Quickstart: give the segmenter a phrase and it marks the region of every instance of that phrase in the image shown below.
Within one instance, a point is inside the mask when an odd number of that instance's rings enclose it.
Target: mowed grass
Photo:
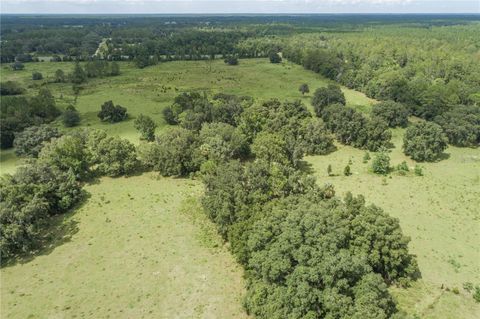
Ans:
[[[392,216],[398,218],[405,234],[411,237],[410,250],[416,255],[423,278],[410,289],[393,289],[403,309],[422,318],[480,318],[480,304],[475,303],[470,293],[463,289],[463,283],[468,282],[480,284],[480,155],[479,149],[449,147],[445,153],[447,158],[435,163],[419,163],[423,168],[424,176],[414,176],[413,169],[415,163],[403,154],[401,148],[404,129],[395,129],[393,140],[395,147],[390,154],[392,165],[397,165],[405,160],[411,169],[409,176],[400,176],[394,173],[385,178],[370,172],[372,160],[365,164],[363,162],[364,151],[347,146],[339,145],[337,151],[326,156],[314,156],[306,158],[318,179],[319,183],[331,183],[335,186],[336,194],[343,197],[346,192],[350,191],[354,194],[363,194],[368,203],[373,203],[381,207]],[[351,161],[352,176],[343,176],[343,168]],[[330,163],[336,176],[328,177],[327,168]],[[456,295],[452,291],[453,287],[459,289],[460,294]]]
[[[86,190],[91,196],[83,206],[59,220],[64,230],[57,231],[56,240],[39,255],[28,261],[5,267],[1,271],[1,318],[246,318],[241,302],[244,292],[241,268],[236,263],[199,207],[198,197],[202,190],[201,182],[181,179],[160,178],[155,174],[150,173],[127,178],[103,178],[98,183],[86,186]]]

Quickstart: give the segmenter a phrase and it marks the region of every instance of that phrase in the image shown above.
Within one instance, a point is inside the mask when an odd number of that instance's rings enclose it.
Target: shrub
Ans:
[[[420,122],[411,126],[407,129],[404,137],[403,148],[405,154],[410,156],[413,159],[417,161],[434,161],[440,156],[447,147],[448,138],[446,136],[443,132],[441,127],[437,124],[432,122]]]
[[[416,166],[415,164],[414,171],[415,175],[419,176],[423,176],[423,171],[422,167],[417,164]]]
[[[309,92],[309,88],[308,84],[304,83],[305,84],[301,84],[298,90],[300,91],[303,96],[305,93],[309,93],[310,91]]]
[[[87,81],[87,75],[85,71],[79,63],[80,62],[76,62],[72,73],[70,76],[70,81],[75,84],[81,84]]]
[[[346,167],[345,165],[344,171],[344,175],[346,176],[350,176],[351,174],[351,169],[349,165],[347,165]]]
[[[14,142],[15,152],[18,156],[37,157],[43,147],[45,142],[48,142],[53,139],[61,136],[61,134],[57,128],[46,125],[42,125],[40,126],[34,126],[27,128],[22,132],[16,134]]]
[[[149,141],[154,141],[155,137],[155,130],[157,126],[156,124],[151,117],[141,114],[135,119],[134,123],[134,127],[139,131],[141,135],[141,139]]]
[[[61,69],[57,69],[55,72],[54,78],[54,82],[58,83],[62,83],[66,82],[66,77],[64,71]]]
[[[376,153],[372,162],[372,169],[374,173],[384,175],[388,174],[390,170],[390,158],[386,152],[385,151],[381,151],[377,153]]]
[[[101,106],[101,110],[98,114],[98,116],[101,120],[102,121],[106,121],[112,123],[118,122],[122,121],[126,119],[128,115],[127,113],[127,109],[119,105],[115,106],[111,100],[106,102]]]
[[[17,61],[12,64],[11,63],[11,67],[13,71],[19,71],[24,69],[24,64],[18,61]]]
[[[473,294],[472,294],[475,301],[480,303],[480,286],[476,286],[474,290]]]
[[[32,80],[42,80],[43,78],[43,77],[42,73],[38,72],[33,72],[32,75]]]
[[[367,163],[371,158],[369,152],[365,152],[364,156],[363,157],[363,163]]]
[[[224,61],[226,64],[234,66],[234,65],[238,65],[238,58],[235,56],[229,56],[225,58]]]
[[[80,122],[80,116],[77,110],[72,106],[68,106],[66,110],[63,113],[62,121],[65,127],[72,127],[77,126]]]
[[[409,172],[409,168],[406,162],[404,160],[401,164],[397,165],[397,167],[396,168],[399,173],[399,174],[404,175]]]
[[[23,94],[25,91],[20,85],[18,82],[11,81],[7,81],[0,84],[0,95],[4,96],[5,95],[16,95]]]
[[[269,54],[269,58],[270,62],[275,64],[280,63],[282,62],[282,58],[281,57],[278,53],[274,52],[272,52]]]

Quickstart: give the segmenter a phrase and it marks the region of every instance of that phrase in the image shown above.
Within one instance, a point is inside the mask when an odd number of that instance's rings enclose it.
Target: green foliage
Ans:
[[[61,69],[57,69],[55,72],[54,78],[54,82],[57,83],[62,83],[66,82],[66,76],[63,70]]]
[[[120,75],[120,64],[115,61],[113,61],[110,66],[110,75],[112,76],[116,76]]]
[[[390,167],[390,158],[387,152],[383,150],[377,153],[376,153],[373,159],[372,164],[372,171],[377,174],[385,175],[389,173],[391,168]]]
[[[51,93],[47,88],[44,87],[39,90],[38,94],[30,98],[9,96],[2,96],[1,99],[0,125],[1,131],[1,148],[8,148],[13,146],[15,133],[21,132],[27,127],[50,122],[57,117],[60,113],[56,106],[55,100]]]
[[[5,95],[16,95],[23,94],[25,91],[18,82],[12,81],[8,81],[0,83],[0,95],[4,96]]]
[[[349,165],[348,165],[346,166],[345,166],[344,170],[344,174],[345,176],[349,176],[353,173],[351,173],[351,169]]]
[[[480,142],[480,106],[460,106],[450,111],[446,112],[439,116],[435,117],[434,121],[441,126],[448,139],[450,144],[457,146],[478,146]]]
[[[302,121],[302,125],[300,129],[301,138],[299,138],[303,152],[308,155],[324,155],[329,153],[336,149],[333,142],[333,138],[330,133],[327,129],[323,121],[320,119],[311,118]]]
[[[77,178],[82,178],[86,177],[89,170],[90,161],[87,150],[85,148],[85,137],[78,134],[74,135],[65,135],[57,139],[54,139],[43,147],[39,154],[39,162],[49,166],[54,166],[63,171],[67,171],[71,170]]]
[[[70,73],[70,81],[75,84],[81,84],[87,81],[87,75],[85,71],[82,67],[79,62],[76,62],[73,71],[71,75]]]
[[[261,159],[270,162],[274,162],[279,164],[288,165],[291,163],[288,153],[286,141],[279,135],[277,134],[265,132],[262,132],[257,135],[252,144],[251,148],[253,153],[257,159]]]
[[[169,130],[157,137],[157,142],[150,144],[149,149],[144,151],[141,160],[143,164],[151,167],[165,176],[184,176],[190,173],[198,170],[201,163],[201,157],[198,148],[199,141],[197,136],[193,132],[183,128],[176,127]]]
[[[304,53],[303,60],[303,66],[307,69],[321,74],[327,78],[331,79],[335,79],[341,73],[342,69],[342,63],[341,59],[332,52],[322,49],[317,50],[311,50]]]
[[[387,123],[389,127],[395,127],[399,126],[402,127],[406,127],[408,123],[408,119],[409,113],[407,107],[399,103],[391,101],[385,101],[374,105],[372,109],[372,117],[378,117],[382,119]]]
[[[104,103],[103,103],[101,107],[101,111],[98,113],[98,117],[103,121],[114,123],[119,122],[124,120],[128,117],[127,110],[127,109],[119,105],[115,106],[111,100]]]
[[[200,147],[200,151],[208,160],[219,161],[242,158],[247,156],[249,152],[249,146],[246,137],[237,128],[225,123],[213,122],[215,123],[205,123],[199,133]]]
[[[351,108],[342,106],[341,104],[333,104],[325,108],[322,112],[322,117],[325,122],[327,127],[335,133],[337,139],[342,143],[347,145],[351,145],[355,147],[367,149],[371,151],[376,151],[382,148],[390,147],[391,133],[388,129],[387,124],[382,120],[378,118],[368,119],[361,113]]]
[[[421,166],[417,164],[416,164],[414,168],[414,171],[415,175],[419,176],[423,176],[423,170]]]
[[[302,93],[303,96],[305,93],[309,93],[310,92],[308,84],[304,83],[302,84],[301,84],[298,90]]]
[[[2,256],[2,263],[16,255],[38,247],[39,241],[46,235],[45,230],[50,216],[62,213],[66,211],[79,201],[81,193],[81,189],[72,171],[62,171],[53,166],[37,163],[20,168],[14,175],[4,175],[0,180],[0,249]]]
[[[141,139],[149,141],[154,141],[155,137],[155,130],[157,126],[157,125],[153,120],[151,117],[141,114],[134,120],[134,127],[139,131],[141,135]]]
[[[472,296],[473,294],[473,298],[476,302],[480,303],[480,286],[476,286],[474,290]]]
[[[43,78],[43,77],[42,73],[38,72],[33,72],[32,75],[32,80],[42,80]]]
[[[397,165],[396,169],[400,175],[405,175],[409,172],[409,168],[406,162],[404,160],[402,163]]]
[[[366,132],[367,138],[363,147],[371,151],[376,151],[382,148],[389,147],[392,135],[391,131],[389,130],[386,122],[382,119],[376,118],[371,118],[367,123],[365,128]]]
[[[417,161],[433,161],[439,158],[439,157],[447,147],[448,139],[439,125],[432,122],[419,122],[407,128],[406,132],[404,136],[403,149],[405,154],[410,156],[413,159]]]
[[[389,217],[375,206],[366,207],[362,197],[354,198],[348,194],[344,203],[339,201],[323,202],[310,201],[307,196],[287,198],[271,205],[264,209],[259,220],[254,223],[248,236],[248,249],[250,253],[247,266],[250,270],[246,304],[247,310],[258,318],[278,318],[293,317],[324,318],[347,317],[362,318],[367,314],[376,314],[375,318],[390,318],[396,311],[395,304],[387,289],[385,282],[412,277],[418,268],[413,257],[408,254],[407,246],[409,239],[402,235],[397,221]]]
[[[38,157],[39,153],[43,147],[45,142],[48,142],[53,139],[61,136],[61,134],[57,128],[46,125],[42,125],[38,126],[34,126],[30,127],[19,133],[15,135],[14,145],[15,149],[15,153],[19,156],[34,157]]]
[[[363,157],[363,163],[367,163],[371,158],[369,152],[365,152],[364,156]]]
[[[18,61],[17,61],[12,64],[11,65],[12,70],[14,71],[18,71],[23,70],[25,66],[24,65],[24,64]]]
[[[339,86],[334,84],[329,84],[327,87],[323,87],[316,90],[312,99],[312,104],[314,108],[316,114],[320,117],[325,107],[332,104],[338,104],[345,105],[346,102],[345,97]]]
[[[235,56],[229,56],[225,58],[224,61],[226,64],[231,65],[233,66],[238,65],[239,61],[238,63],[238,58]]]
[[[269,54],[269,58],[270,62],[275,64],[280,63],[282,62],[282,58],[281,57],[278,53],[274,52],[272,52]]]
[[[80,122],[80,116],[78,112],[74,107],[70,105],[63,113],[62,117],[62,121],[65,127],[72,127],[77,126]]]
[[[111,136],[106,136],[99,141],[91,136],[90,135],[88,143],[90,147],[90,164],[96,172],[101,175],[105,175],[114,177],[132,173],[138,166],[135,147],[132,143],[127,140]]]

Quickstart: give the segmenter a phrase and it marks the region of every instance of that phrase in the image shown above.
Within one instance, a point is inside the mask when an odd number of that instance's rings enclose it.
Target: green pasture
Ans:
[[[125,178],[105,178],[86,187],[89,197],[79,208],[56,221],[51,244],[38,254],[1,269],[1,318],[236,318],[246,318],[241,303],[244,292],[242,272],[199,207],[198,198],[202,188],[200,182],[182,179],[159,178],[155,173]]]

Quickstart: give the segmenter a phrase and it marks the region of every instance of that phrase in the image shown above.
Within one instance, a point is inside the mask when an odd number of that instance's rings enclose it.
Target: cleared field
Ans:
[[[3,268],[1,274],[1,318],[245,318],[241,301],[244,292],[241,269],[224,246],[211,225],[199,208],[197,200],[202,188],[200,182],[189,180],[159,178],[154,174],[144,174],[136,177],[114,179],[104,178],[97,183],[86,187],[91,196],[84,205],[71,214],[61,219],[52,245],[35,258]]]
[[[405,234],[411,237],[410,249],[417,256],[423,279],[407,290],[394,289],[402,307],[410,313],[416,313],[422,318],[480,318],[480,305],[474,301],[471,295],[462,288],[465,282],[480,284],[480,201],[480,152],[476,149],[449,147],[446,151],[447,159],[434,163],[421,163],[425,176],[415,176],[412,169],[416,164],[403,154],[401,148],[404,129],[395,129],[393,141],[395,146],[390,155],[392,165],[397,165],[406,160],[412,171],[409,176],[400,176],[393,173],[391,177],[384,177],[370,173],[371,159],[367,164],[363,163],[364,151],[346,146],[338,145],[338,150],[326,156],[306,157],[320,183],[331,182],[335,187],[337,195],[343,196],[347,191],[365,196],[367,202],[376,204],[393,216],[399,218],[401,226]],[[350,161],[353,175],[347,177],[343,175],[343,169]],[[328,177],[327,168],[330,163],[336,176]],[[460,294],[456,295],[451,290],[458,287]]]

